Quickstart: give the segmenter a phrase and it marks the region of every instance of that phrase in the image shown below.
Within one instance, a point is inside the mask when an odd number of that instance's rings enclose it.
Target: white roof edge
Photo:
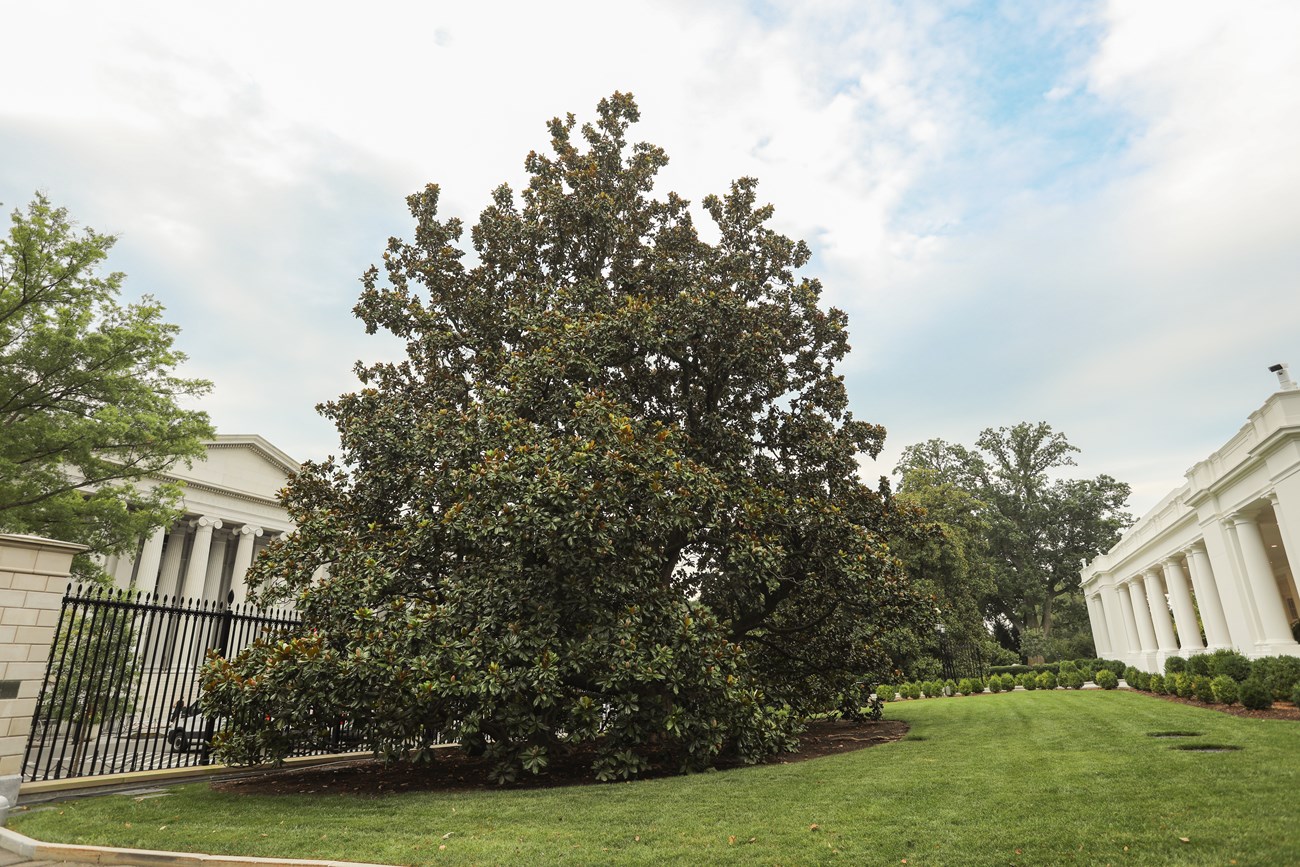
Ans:
[[[233,447],[244,446],[249,447],[261,453],[264,458],[277,465],[287,473],[295,474],[301,470],[302,464],[258,434],[217,434],[214,439],[205,441],[205,445],[209,447]]]

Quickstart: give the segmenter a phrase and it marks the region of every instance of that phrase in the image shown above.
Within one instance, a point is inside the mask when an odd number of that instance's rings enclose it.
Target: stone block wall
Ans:
[[[83,546],[30,536],[0,534],[0,795],[12,803],[16,798],[25,748],[58,622],[62,600],[68,583],[73,556],[83,550]]]

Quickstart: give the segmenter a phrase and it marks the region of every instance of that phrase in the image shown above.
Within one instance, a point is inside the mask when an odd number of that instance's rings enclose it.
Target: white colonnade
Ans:
[[[1283,389],[1270,397],[1231,441],[1187,472],[1187,480],[1130,529],[1115,547],[1085,566],[1081,578],[1098,652],[1148,671],[1161,670],[1165,659],[1229,647],[1252,657],[1300,654],[1293,630],[1300,619],[1300,588],[1296,576],[1300,559],[1300,391],[1282,374]]]

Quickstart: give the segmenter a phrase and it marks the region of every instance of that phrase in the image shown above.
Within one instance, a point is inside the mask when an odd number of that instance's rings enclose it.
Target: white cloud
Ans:
[[[42,186],[86,224],[124,234],[112,264],[130,272],[129,289],[156,293],[181,325],[193,372],[218,382],[208,406],[223,430],[257,430],[303,458],[328,451],[331,433],[310,407],[350,387],[352,360],[393,354],[393,344],[366,339],[350,314],[362,268],[379,257],[385,237],[409,231],[401,197],[432,180],[443,185],[443,210],[472,222],[497,182],[521,183],[523,155],[546,146],[545,119],[570,110],[587,121],[597,100],[617,88],[634,92],[645,116],[636,136],[664,145],[672,159],[662,183],[697,201],[740,175],[756,175],[783,231],[815,241],[828,300],[851,311],[855,351],[848,370],[859,415],[891,426],[890,452],[930,435],[969,441],[981,427],[1045,418],[1086,446],[1082,470],[1108,471],[1216,448],[1271,387],[1260,365],[1295,354],[1300,193],[1299,7],[1289,3],[1036,4],[1032,6],[822,2],[773,7],[761,17],[743,3],[569,4],[226,4],[206,9],[166,1],[79,5],[74,21],[61,4],[27,4],[9,11],[14,33],[59,33],[57,62],[44,39],[12,38],[0,58],[0,80],[40,83],[0,94],[0,198],[12,208]]]

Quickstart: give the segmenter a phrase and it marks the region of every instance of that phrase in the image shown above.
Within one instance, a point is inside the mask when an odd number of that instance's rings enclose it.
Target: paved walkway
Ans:
[[[0,867],[83,867],[83,866],[64,861],[37,861],[27,860],[22,856],[0,850]],[[143,865],[124,865],[124,867],[143,867]]]

